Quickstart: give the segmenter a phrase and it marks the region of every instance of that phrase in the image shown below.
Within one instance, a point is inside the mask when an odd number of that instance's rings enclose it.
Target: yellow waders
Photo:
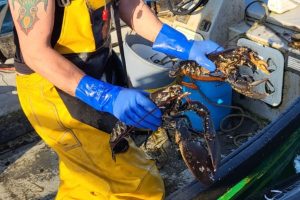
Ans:
[[[98,199],[105,200],[130,199],[134,200],[141,199],[154,200],[163,199],[164,195],[164,189],[163,182],[157,169],[154,162],[145,159],[145,155],[130,141],[130,147],[127,152],[117,155],[116,162],[112,160],[111,153],[109,146],[109,134],[106,133],[73,119],[66,108],[55,87],[49,82],[36,73],[28,75],[17,75],[17,82],[18,93],[21,105],[26,115],[36,131],[48,145],[54,149],[59,157],[60,177],[61,181],[56,199],[59,200],[77,199],[84,200],[91,200]]]

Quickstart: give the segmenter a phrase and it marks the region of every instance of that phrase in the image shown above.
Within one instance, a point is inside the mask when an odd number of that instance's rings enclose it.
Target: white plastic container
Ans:
[[[272,11],[277,13],[280,14],[293,9],[297,7],[299,5],[300,1],[298,0],[268,0],[268,8]]]
[[[162,53],[152,50],[152,45],[150,42],[135,34],[127,34],[125,38],[124,47],[125,57],[128,75],[130,80],[133,87],[141,89],[150,89],[159,88],[167,85],[173,82],[175,80],[169,77],[168,72],[172,67],[173,65],[169,57]]]

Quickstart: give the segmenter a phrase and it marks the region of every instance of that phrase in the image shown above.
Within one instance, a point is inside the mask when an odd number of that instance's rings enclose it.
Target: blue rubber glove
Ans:
[[[128,125],[134,126],[140,128],[155,130],[161,125],[161,112],[157,106],[149,99],[148,93],[141,91],[133,89],[129,89],[109,84],[110,83],[103,82],[86,75],[80,81],[76,89],[75,94],[76,97],[81,100],[95,109],[99,111],[107,112],[113,115],[121,121]]]
[[[197,41],[193,40],[189,40],[181,33],[168,25],[164,24],[157,37],[156,38],[152,48],[157,51],[167,54],[167,55],[176,57],[183,60],[193,60],[197,62],[201,66],[211,71],[215,71],[215,64],[206,57],[207,54],[214,52],[223,50],[224,49],[214,42],[209,40]]]

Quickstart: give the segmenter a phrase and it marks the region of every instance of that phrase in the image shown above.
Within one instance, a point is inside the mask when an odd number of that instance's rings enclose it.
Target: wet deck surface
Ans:
[[[2,172],[0,178],[1,181],[0,186],[0,199],[7,200],[13,199],[17,200],[26,199],[36,199],[47,200],[54,199],[59,183],[57,165],[58,162],[56,154],[52,151],[42,142],[35,143],[34,143],[23,146],[11,151],[1,155],[0,171]]]
[[[0,109],[0,116],[6,115],[8,113],[15,111],[16,111],[21,108],[20,107],[17,95],[16,89],[15,76],[16,76],[14,72],[2,72],[0,67],[0,100],[1,104]]]

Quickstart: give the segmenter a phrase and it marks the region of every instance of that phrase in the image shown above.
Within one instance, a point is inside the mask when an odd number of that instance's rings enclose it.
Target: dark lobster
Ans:
[[[210,115],[209,111],[204,105],[199,102],[191,101],[187,100],[185,103],[181,100],[189,95],[189,93],[183,93],[181,85],[173,85],[150,94],[150,97],[161,110],[163,114],[163,122],[161,128],[169,130],[174,130],[175,134],[175,140],[179,147],[183,159],[188,167],[199,181],[207,185],[211,184],[214,180],[213,177],[218,165],[220,158],[219,145]],[[130,135],[131,128],[126,126],[123,122],[118,122],[111,134],[110,142],[113,158],[115,158],[117,144],[124,140],[124,138]],[[203,133],[198,132],[190,128],[187,118],[182,115],[186,111],[193,111],[203,119]]]
[[[239,68],[242,66],[246,66],[252,69],[255,73],[258,69],[269,76],[270,72],[268,70],[268,64],[263,60],[259,57],[257,53],[246,47],[238,47],[236,48],[214,53],[208,54],[208,58],[214,62],[216,66],[216,70],[214,72],[210,72],[204,68],[198,66],[195,62],[189,61],[185,61],[181,62],[179,66],[170,71],[170,76],[174,77],[183,76],[183,75],[188,76],[195,80],[207,77],[211,78],[212,77],[222,79],[228,82],[235,91],[251,98],[257,99],[261,99],[266,98],[268,94],[264,93],[260,93],[255,91],[255,87],[259,85],[268,81],[267,78],[260,80],[254,80],[253,76],[249,75],[241,75]]]

